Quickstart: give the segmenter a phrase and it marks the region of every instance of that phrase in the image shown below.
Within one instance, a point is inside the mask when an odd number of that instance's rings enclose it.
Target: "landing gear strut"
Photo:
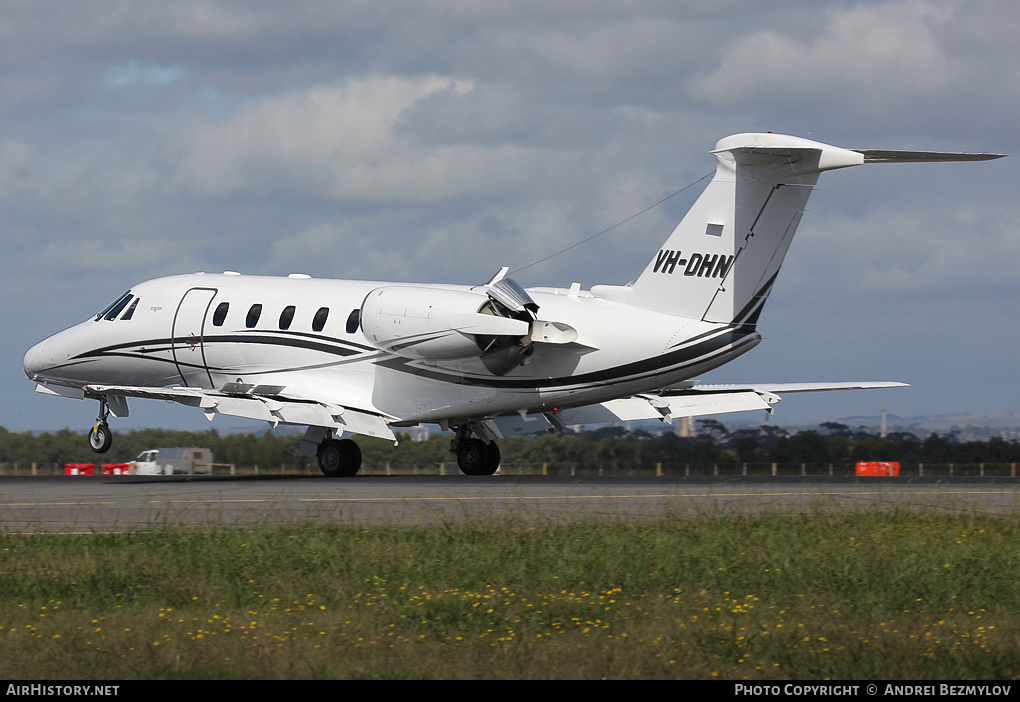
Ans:
[[[349,477],[357,474],[361,466],[362,457],[360,449],[357,443],[350,439],[325,439],[318,447],[317,456],[320,469],[326,477]]]
[[[470,428],[466,425],[457,428],[457,435],[451,442],[451,452],[456,454],[459,468],[465,475],[478,476],[494,474],[499,467],[501,456],[497,443],[490,441],[487,445],[483,440],[473,437],[469,438]]]
[[[100,411],[95,424],[89,432],[87,437],[91,450],[96,453],[105,453],[111,448],[113,436],[108,424],[109,410],[105,399],[100,397]]]

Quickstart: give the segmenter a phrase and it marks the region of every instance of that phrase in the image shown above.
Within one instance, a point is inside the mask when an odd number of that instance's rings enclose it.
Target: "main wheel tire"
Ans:
[[[360,448],[357,443],[350,439],[337,440],[329,439],[319,445],[317,456],[320,469],[325,476],[332,477],[349,477],[355,475],[360,469],[362,458]]]
[[[106,453],[111,447],[113,438],[112,433],[107,424],[100,423],[93,426],[88,435],[88,440],[91,450],[96,453]]]
[[[501,452],[496,442],[492,441],[487,446],[487,460],[484,475],[492,475],[497,471],[500,465],[501,457]]]
[[[342,477],[347,477],[354,476],[359,472],[362,461],[362,454],[359,446],[354,440],[348,439],[343,439],[339,441],[343,457],[342,463],[343,467]]]
[[[492,442],[485,444],[482,440],[475,438],[468,438],[460,443],[457,450],[457,456],[458,466],[465,475],[477,476],[484,475],[491,475],[498,469],[500,460],[500,452],[496,443]]]

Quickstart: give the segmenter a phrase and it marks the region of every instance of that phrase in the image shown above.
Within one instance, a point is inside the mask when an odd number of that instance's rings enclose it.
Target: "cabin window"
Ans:
[[[258,322],[262,311],[262,305],[257,303],[252,305],[247,314],[245,323],[247,328],[254,328]]]
[[[131,294],[127,294],[118,301],[107,313],[104,317],[104,319],[110,321],[115,319],[124,309],[133,297]]]
[[[312,326],[313,331],[318,332],[322,331],[326,322],[330,308],[324,307],[318,309],[313,319]]]
[[[215,309],[212,322],[214,326],[218,327],[223,325],[229,308],[229,302],[221,302]]]
[[[122,301],[129,300],[131,296],[130,290],[119,297],[112,303],[105,308],[99,313],[96,316],[94,321],[98,321],[103,318],[115,307]],[[123,310],[123,307],[119,308]]]
[[[279,328],[282,330],[287,330],[291,325],[295,311],[295,306],[286,306],[280,315],[279,324]]]
[[[352,334],[356,332],[360,323],[360,309],[355,308],[350,314],[347,320],[346,327],[347,334]]]
[[[135,298],[131,305],[121,318],[121,320],[130,320],[132,317],[136,308],[137,308],[140,298]]]

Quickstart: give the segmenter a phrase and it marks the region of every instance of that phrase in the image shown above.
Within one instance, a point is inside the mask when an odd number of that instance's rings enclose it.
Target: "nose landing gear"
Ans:
[[[92,451],[96,453],[104,453],[108,451],[112,445],[113,436],[108,424],[109,410],[105,399],[100,398],[100,412],[96,422],[87,435],[89,445]]]

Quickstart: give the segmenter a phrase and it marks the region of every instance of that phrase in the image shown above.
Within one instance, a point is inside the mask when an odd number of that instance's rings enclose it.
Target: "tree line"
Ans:
[[[620,469],[683,464],[714,464],[724,466],[747,464],[831,464],[844,467],[859,461],[898,461],[902,463],[948,464],[1020,463],[1020,442],[996,437],[978,441],[961,441],[954,432],[919,437],[909,432],[894,432],[882,437],[863,428],[854,429],[840,423],[826,422],[815,429],[793,432],[770,425],[729,430],[716,419],[696,420],[695,436],[680,437],[673,433],[654,435],[645,431],[614,427],[576,433],[512,438],[499,442],[504,464],[568,464],[582,470],[597,466],[610,466]],[[105,455],[92,454],[82,433],[65,429],[54,432],[12,432],[0,427],[0,464],[41,465],[76,463],[115,463],[131,461],[142,452],[153,448],[194,447],[210,448],[217,463],[233,464],[240,468],[316,470],[316,460],[303,455],[298,446],[302,433],[276,431],[221,434],[215,429],[200,432],[141,429],[116,434],[113,448]],[[435,434],[424,441],[412,441],[409,435],[398,434],[399,446],[383,440],[358,437],[365,467],[403,470],[456,462],[449,450],[450,435]]]

